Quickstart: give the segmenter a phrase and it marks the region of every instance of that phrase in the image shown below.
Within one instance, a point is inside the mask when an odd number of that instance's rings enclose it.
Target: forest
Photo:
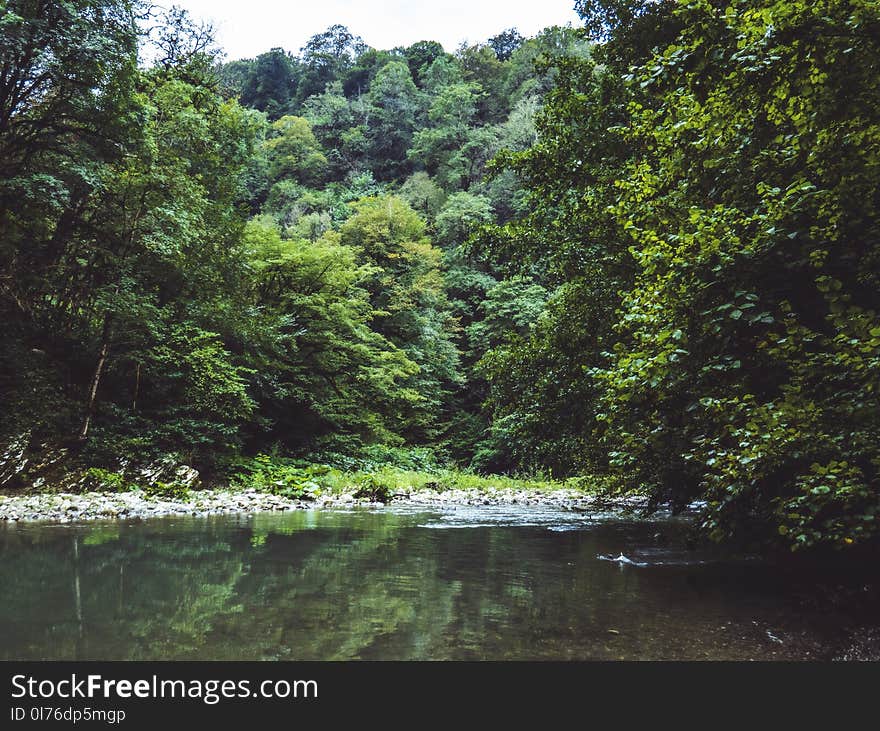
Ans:
[[[528,39],[499,19],[497,36],[452,50],[430,40],[384,51],[367,46],[351,29],[335,24],[297,50],[272,48],[252,59],[225,59],[209,27],[179,8],[161,11],[140,0],[1,0],[0,25],[0,447],[24,455],[62,446],[67,463],[108,473],[167,454],[218,481],[258,456],[328,463],[344,458],[442,464],[467,473],[583,479],[616,493],[641,492],[678,510],[697,501],[704,537],[784,549],[860,551],[880,544],[880,7],[875,0],[576,0],[582,27],[550,27]]]

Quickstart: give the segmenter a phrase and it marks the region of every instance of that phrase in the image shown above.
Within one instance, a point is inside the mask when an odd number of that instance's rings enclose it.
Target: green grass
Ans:
[[[363,497],[386,499],[396,494],[420,491],[433,491],[440,493],[455,490],[486,493],[496,491],[529,491],[548,492],[565,489],[592,494],[614,492],[608,481],[600,478],[573,478],[565,480],[556,480],[544,478],[517,478],[500,475],[482,475],[448,468],[410,469],[389,464],[360,469],[344,469],[297,459],[260,455],[255,458],[239,460],[235,463],[229,479],[230,487],[240,489],[253,488],[289,497],[306,499],[324,495],[359,494]]]

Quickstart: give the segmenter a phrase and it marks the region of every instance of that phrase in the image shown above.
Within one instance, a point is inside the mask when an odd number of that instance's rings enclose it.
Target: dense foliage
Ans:
[[[528,40],[512,29],[451,54],[430,40],[391,50],[372,49],[343,25],[314,36],[296,55],[278,47],[255,58],[221,63],[208,31],[177,8],[160,14],[137,0],[6,0],[0,8],[0,435],[36,444],[61,443],[94,469],[171,452],[208,474],[238,454],[367,453],[372,445],[428,445],[440,458],[480,471],[599,475],[623,489],[642,488],[678,507],[703,498],[706,535],[796,546],[856,546],[876,539],[880,499],[880,281],[880,9],[870,0],[779,1],[775,0],[579,0],[585,29],[551,28]]]
[[[483,384],[473,367],[490,343],[504,337],[505,313],[538,285],[500,286],[501,274],[460,250],[474,227],[514,214],[522,194],[513,176],[487,184],[484,164],[501,147],[523,150],[535,139],[534,116],[552,74],[534,70],[533,59],[559,51],[585,54],[586,42],[570,29],[551,29],[528,41],[512,30],[451,55],[431,41],[385,52],[369,48],[341,25],[313,37],[296,56],[276,48],[256,59],[220,64],[208,30],[177,8],[164,13],[130,0],[84,0],[64,4],[22,1],[4,3],[2,13],[2,212],[0,218],[3,424],[6,437],[28,431],[32,444],[60,440],[97,463],[119,453],[139,458],[171,452],[205,470],[219,458],[239,450],[296,453],[323,448],[361,452],[368,444],[432,444],[468,463],[489,421],[482,409]]]
[[[493,249],[550,258],[560,281],[536,333],[490,356],[496,410],[515,430],[524,448],[573,470],[608,470],[681,505],[701,496],[709,502],[702,526],[716,539],[733,536],[802,545],[853,545],[875,537],[880,506],[880,454],[878,273],[880,162],[880,11],[874,2],[697,2],[628,4],[629,14],[619,14],[620,3],[584,3],[596,30],[609,39],[593,60],[567,62],[538,125],[541,140],[535,147],[505,162],[528,177],[532,214],[490,236]]]

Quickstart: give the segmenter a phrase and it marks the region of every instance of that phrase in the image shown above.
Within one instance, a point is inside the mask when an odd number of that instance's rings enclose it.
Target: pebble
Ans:
[[[100,519],[133,519],[172,515],[204,516],[225,513],[245,513],[369,505],[367,501],[357,499],[350,493],[318,496],[314,501],[290,499],[250,489],[238,491],[204,489],[192,492],[188,499],[168,500],[148,495],[140,490],[123,493],[106,493],[92,492],[77,494],[0,495],[0,521],[16,522],[29,521],[67,522]],[[435,490],[409,490],[395,496],[394,502],[428,506],[435,505],[496,505],[515,504],[544,505],[581,511],[596,506],[595,498],[575,490],[533,491],[491,489],[487,491],[473,490],[448,490],[440,493]],[[621,507],[638,507],[643,501],[639,498],[624,498],[614,502]]]

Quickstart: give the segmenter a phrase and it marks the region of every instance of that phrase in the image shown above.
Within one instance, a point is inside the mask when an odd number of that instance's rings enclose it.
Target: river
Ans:
[[[687,522],[669,517],[650,521],[516,505],[478,507],[353,509],[72,524],[20,523],[0,528],[0,658],[125,660],[182,659],[344,660],[349,659],[757,659],[829,659],[837,652],[854,617],[811,600],[809,579],[746,555],[732,558],[686,546]]]

